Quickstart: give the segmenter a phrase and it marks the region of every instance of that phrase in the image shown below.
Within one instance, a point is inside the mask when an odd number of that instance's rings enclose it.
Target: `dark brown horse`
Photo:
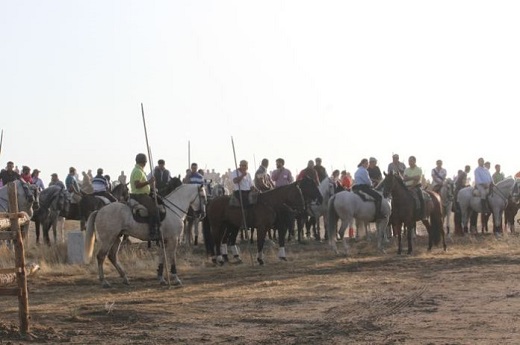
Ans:
[[[257,228],[257,247],[258,253],[257,260],[260,265],[264,265],[263,248],[267,231],[275,226],[279,217],[287,212],[303,212],[305,205],[304,196],[315,199],[321,196],[317,187],[313,181],[309,179],[304,179],[285,186],[259,194],[257,203],[246,209],[247,228]],[[221,245],[227,243],[227,239],[236,239],[239,230],[243,225],[243,217],[241,207],[230,206],[230,202],[231,196],[220,196],[211,201],[208,205],[207,216],[213,242],[213,247],[210,253],[214,256],[214,260],[222,265],[224,261],[222,256]],[[279,257],[285,260],[285,250],[284,246],[286,233],[286,227],[280,227],[278,236],[280,248]],[[236,246],[232,246],[233,255],[238,255]]]
[[[401,177],[396,174],[385,174],[384,187],[384,195],[392,195],[392,211],[390,219],[394,234],[398,235],[398,254],[402,254],[402,225],[404,224],[407,232],[408,250],[408,254],[412,254],[412,233],[416,226],[416,222],[421,220],[427,230],[429,237],[428,250],[431,250],[433,244],[438,245],[442,239],[443,249],[446,250],[445,238],[442,221],[441,202],[440,197],[436,192],[423,190],[425,209],[425,213],[429,218],[423,220],[416,210],[414,197],[405,185]]]

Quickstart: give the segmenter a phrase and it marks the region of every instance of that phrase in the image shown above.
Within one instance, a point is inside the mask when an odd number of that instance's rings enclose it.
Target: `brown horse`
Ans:
[[[401,177],[396,174],[387,174],[383,182],[384,188],[384,194],[387,196],[391,194],[392,198],[392,212],[390,220],[394,233],[398,235],[398,254],[402,254],[402,236],[401,231],[403,223],[407,232],[408,250],[408,254],[412,254],[412,233],[415,228],[417,221],[421,220],[427,230],[429,237],[428,250],[431,250],[433,244],[438,245],[442,239],[444,251],[446,247],[444,232],[442,223],[441,200],[439,195],[432,191],[423,190],[425,209],[425,213],[429,219],[422,219],[416,210],[414,197],[405,185]]]
[[[305,208],[304,196],[315,199],[321,196],[317,187],[311,179],[304,179],[285,186],[259,194],[257,202],[245,210],[248,228],[257,228],[257,247],[258,253],[257,260],[260,265],[264,265],[263,248],[267,231],[280,222],[280,216],[287,212],[303,212]],[[224,264],[220,245],[227,243],[227,240],[235,239],[239,230],[243,225],[243,215],[240,207],[230,206],[231,196],[221,196],[212,200],[208,205],[207,216],[210,227],[213,246],[211,253],[214,257],[212,261]],[[279,257],[285,260],[285,251],[284,244],[287,229],[281,225],[278,238],[280,247]],[[233,254],[237,257],[237,246],[232,246]]]

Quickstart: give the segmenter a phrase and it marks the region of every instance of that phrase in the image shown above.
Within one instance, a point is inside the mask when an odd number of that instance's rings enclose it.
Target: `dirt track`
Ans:
[[[416,239],[416,254],[397,256],[395,242],[389,243],[387,254],[378,253],[373,243],[363,240],[352,244],[352,254],[348,257],[334,255],[325,243],[310,242],[299,244],[293,242],[288,245],[288,262],[277,262],[275,246],[268,246],[265,267],[251,266],[247,243],[242,245],[244,264],[217,267],[207,264],[202,247],[181,249],[179,273],[184,284],[182,288],[160,287],[155,279],[155,266],[147,249],[135,246],[124,254],[123,261],[131,280],[131,286],[124,286],[113,268],[107,264],[107,276],[113,287],[103,290],[97,280],[97,269],[95,263],[82,267],[56,265],[44,267],[38,276],[29,278],[32,340],[22,340],[15,331],[18,324],[17,299],[4,297],[0,301],[0,344],[51,343],[96,344],[311,344],[520,344],[520,284],[520,239],[511,235],[497,240],[491,235],[454,238],[448,242],[448,253],[436,248],[430,253],[426,253],[426,238],[421,236]]]

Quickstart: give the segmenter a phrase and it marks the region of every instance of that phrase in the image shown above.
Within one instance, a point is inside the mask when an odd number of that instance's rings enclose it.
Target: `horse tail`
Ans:
[[[88,218],[86,226],[85,245],[85,253],[87,261],[90,261],[92,257],[94,248],[95,238],[95,220],[98,212],[97,210],[92,212]]]
[[[433,192],[428,192],[431,197],[433,205],[430,216],[431,233],[430,234],[432,241],[435,246],[439,245],[441,241],[441,232],[443,231],[442,216],[442,207],[440,198],[438,194]]]
[[[328,227],[328,231],[329,241],[331,241],[331,243],[336,240],[337,226],[338,220],[338,216],[334,206],[334,202],[336,197],[336,193],[329,198],[327,209]]]

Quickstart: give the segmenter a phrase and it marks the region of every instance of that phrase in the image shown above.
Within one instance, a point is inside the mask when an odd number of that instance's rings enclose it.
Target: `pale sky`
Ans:
[[[222,172],[235,166],[231,140],[233,136],[238,160],[247,159],[253,173],[264,157],[274,169],[275,159],[281,156],[294,174],[305,167],[309,159],[320,157],[330,174],[332,168],[354,172],[361,158],[377,157],[380,167],[385,170],[394,152],[405,162],[413,154],[428,179],[437,159],[442,159],[450,177],[467,164],[475,169],[479,157],[501,166],[507,177],[520,170],[517,123],[520,110],[520,2],[516,1],[184,1],[0,1],[0,83],[1,107],[0,128],[4,130],[0,168],[9,160],[41,170],[41,177],[46,184],[54,171],[64,180],[71,165],[80,171],[101,167],[115,179],[123,169],[129,176],[136,153],[147,152],[140,105],[144,104],[153,165],[162,157],[173,175],[183,173],[188,166],[188,141],[191,160],[201,167]]]

